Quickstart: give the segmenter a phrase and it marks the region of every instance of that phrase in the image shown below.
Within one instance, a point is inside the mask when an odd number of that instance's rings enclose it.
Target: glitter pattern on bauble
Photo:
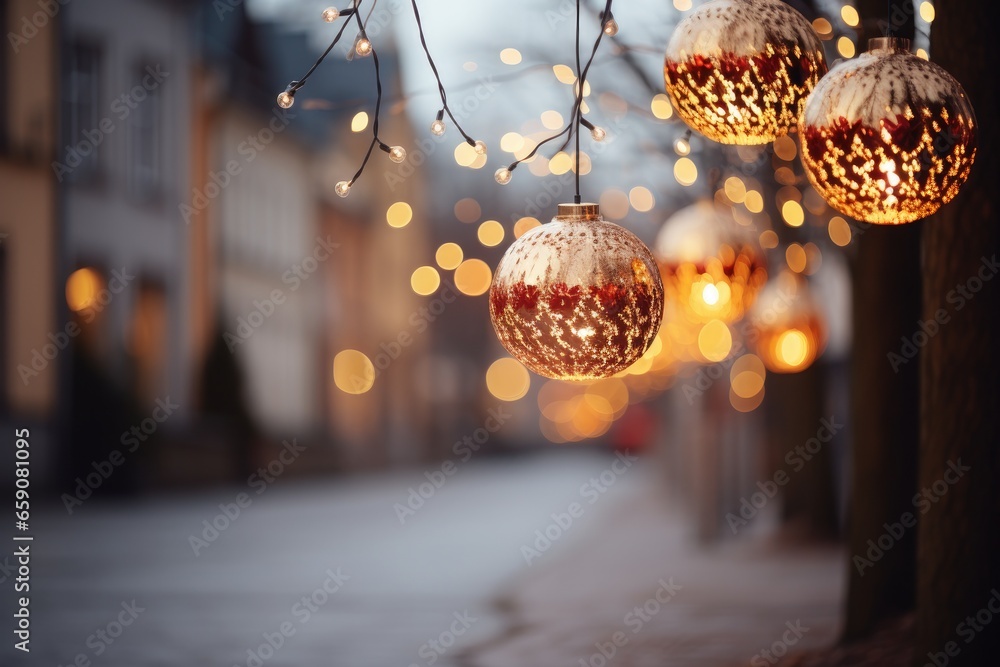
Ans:
[[[677,26],[667,46],[664,68],[666,89],[677,112],[690,127],[712,140],[725,144],[751,145],[766,144],[787,133],[796,125],[805,99],[827,70],[821,42],[811,25],[801,14],[780,0],[713,0],[696,9]]]
[[[968,177],[976,154],[977,121],[967,96],[958,82],[939,66],[909,53],[909,40],[890,38],[871,39],[869,51],[852,60],[839,63],[818,85],[805,105],[800,129],[801,159],[810,181],[831,207],[850,217],[872,223],[885,224],[909,223],[932,214],[956,196]]]
[[[632,232],[602,219],[597,204],[561,204],[558,215],[549,223],[529,230],[510,246],[498,265],[490,292],[490,314],[497,336],[507,350],[533,372],[549,378],[565,380],[587,380],[608,377],[631,366],[653,342],[661,322],[663,309],[663,289],[656,263],[650,251]]]

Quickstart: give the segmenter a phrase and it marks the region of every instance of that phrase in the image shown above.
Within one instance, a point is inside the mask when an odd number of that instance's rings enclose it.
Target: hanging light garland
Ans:
[[[342,9],[330,7],[322,11],[321,17],[324,22],[332,23],[342,17],[354,17],[358,30],[354,45],[354,53],[360,57],[372,56],[374,65],[376,88],[376,99],[372,129],[372,140],[359,168],[351,179],[338,182],[333,190],[339,197],[347,197],[352,187],[361,176],[375,147],[386,153],[392,162],[401,163],[405,161],[407,153],[402,146],[391,146],[380,139],[379,131],[380,116],[383,93],[379,59],[373,44],[367,34],[365,26],[360,17],[360,6],[364,0],[355,0],[353,7]],[[443,120],[446,113],[466,142],[480,155],[487,155],[486,143],[474,139],[463,129],[451,110],[447,100],[447,94],[434,61],[428,48],[416,0],[411,0],[422,48],[436,80],[442,106],[431,126],[431,132],[438,136],[443,135],[446,128]],[[347,20],[324,52],[300,79],[291,81],[283,92],[277,96],[277,104],[284,109],[292,108],[297,93],[341,39],[351,21]]]
[[[834,209],[859,220],[880,224],[903,224],[927,217],[954,198],[968,178],[976,155],[977,121],[968,97],[958,82],[941,67],[909,53],[909,40],[891,37],[870,39],[868,51],[855,59],[838,64],[818,85],[805,105],[800,128],[801,159],[812,185]]]
[[[667,46],[664,68],[666,89],[678,113],[688,125],[708,138],[724,144],[754,145],[768,143],[795,127],[805,98],[827,70],[821,43],[812,26],[801,14],[780,0],[713,0],[696,9],[678,25]]]
[[[576,56],[577,60],[577,89],[571,120],[561,132],[539,143],[526,157],[496,171],[497,183],[508,184],[515,167],[534,156],[542,145],[565,136],[564,148],[574,137],[576,142],[576,193],[573,204],[560,204],[552,222],[531,229],[509,246],[496,269],[489,300],[491,319],[500,342],[516,358],[538,375],[561,380],[581,380],[605,378],[624,370],[639,359],[654,341],[662,319],[663,288],[654,258],[647,247],[631,232],[602,218],[598,204],[582,203],[580,192],[580,134],[583,128],[589,129],[594,140],[601,141],[607,133],[584,118],[582,109],[586,78],[603,37],[619,32],[608,1],[601,18],[601,28],[585,68],[580,63],[580,0],[577,0]]]

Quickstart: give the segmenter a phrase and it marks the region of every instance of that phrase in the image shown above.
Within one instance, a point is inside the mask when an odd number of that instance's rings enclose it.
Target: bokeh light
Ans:
[[[440,276],[438,272],[434,267],[428,266],[421,266],[412,273],[410,281],[412,290],[419,295],[425,296],[431,294],[437,290],[440,285]]]
[[[100,292],[103,288],[103,279],[97,271],[88,267],[75,270],[68,278],[66,283],[65,292],[68,307],[74,312],[79,312],[93,306]]]
[[[464,257],[463,249],[458,244],[451,242],[447,242],[440,245],[435,254],[435,260],[439,267],[446,270],[452,270],[458,267],[461,263]]]
[[[387,223],[392,227],[397,228],[403,228],[411,222],[413,214],[411,206],[405,202],[396,202],[387,209],[386,216]]]
[[[509,357],[504,357],[493,362],[486,373],[486,382],[489,392],[498,399],[505,401],[517,401],[526,395],[530,387],[530,375],[527,369],[518,361]]]
[[[477,234],[479,240],[484,246],[491,247],[499,245],[504,240],[505,231],[502,225],[497,220],[486,220],[479,226]]]
[[[455,284],[459,291],[468,296],[478,296],[484,294],[489,288],[492,281],[492,272],[489,266],[483,261],[479,259],[467,259],[458,266],[454,275]]]
[[[340,352],[335,356],[333,364],[333,373],[335,385],[342,391],[349,394],[363,394],[371,389],[375,380],[375,369],[370,359],[363,353],[357,350],[349,349]]]

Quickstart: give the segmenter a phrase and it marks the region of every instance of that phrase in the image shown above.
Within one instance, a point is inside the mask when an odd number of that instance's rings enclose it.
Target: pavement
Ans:
[[[794,649],[829,644],[835,637],[842,587],[843,555],[834,549],[786,551],[753,540],[705,551],[691,545],[684,515],[673,512],[649,461],[628,462],[588,450],[563,450],[520,458],[470,461],[430,492],[437,468],[323,481],[278,480],[267,486],[218,489],[209,493],[110,503],[91,498],[70,517],[60,506],[33,518],[37,529],[32,558],[32,653],[14,651],[8,630],[0,650],[0,665],[98,665],[131,667],[167,665],[405,667],[558,667],[562,665],[747,665],[759,651],[796,634]],[[0,588],[6,618],[12,583],[8,576]]]

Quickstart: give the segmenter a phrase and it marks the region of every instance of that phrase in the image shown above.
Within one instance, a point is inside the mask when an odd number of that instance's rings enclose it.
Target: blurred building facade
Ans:
[[[54,298],[59,289],[57,270],[55,179],[50,164],[56,140],[56,68],[58,49],[54,18],[44,14],[32,22],[39,8],[32,0],[1,0],[0,5],[0,31],[6,38],[0,54],[0,233],[0,369],[4,382],[0,397],[0,419],[17,414],[19,428],[29,427],[39,445],[52,441],[51,421],[58,402],[58,368],[62,347],[69,338],[58,322]],[[43,445],[35,459],[42,463],[46,452]]]

